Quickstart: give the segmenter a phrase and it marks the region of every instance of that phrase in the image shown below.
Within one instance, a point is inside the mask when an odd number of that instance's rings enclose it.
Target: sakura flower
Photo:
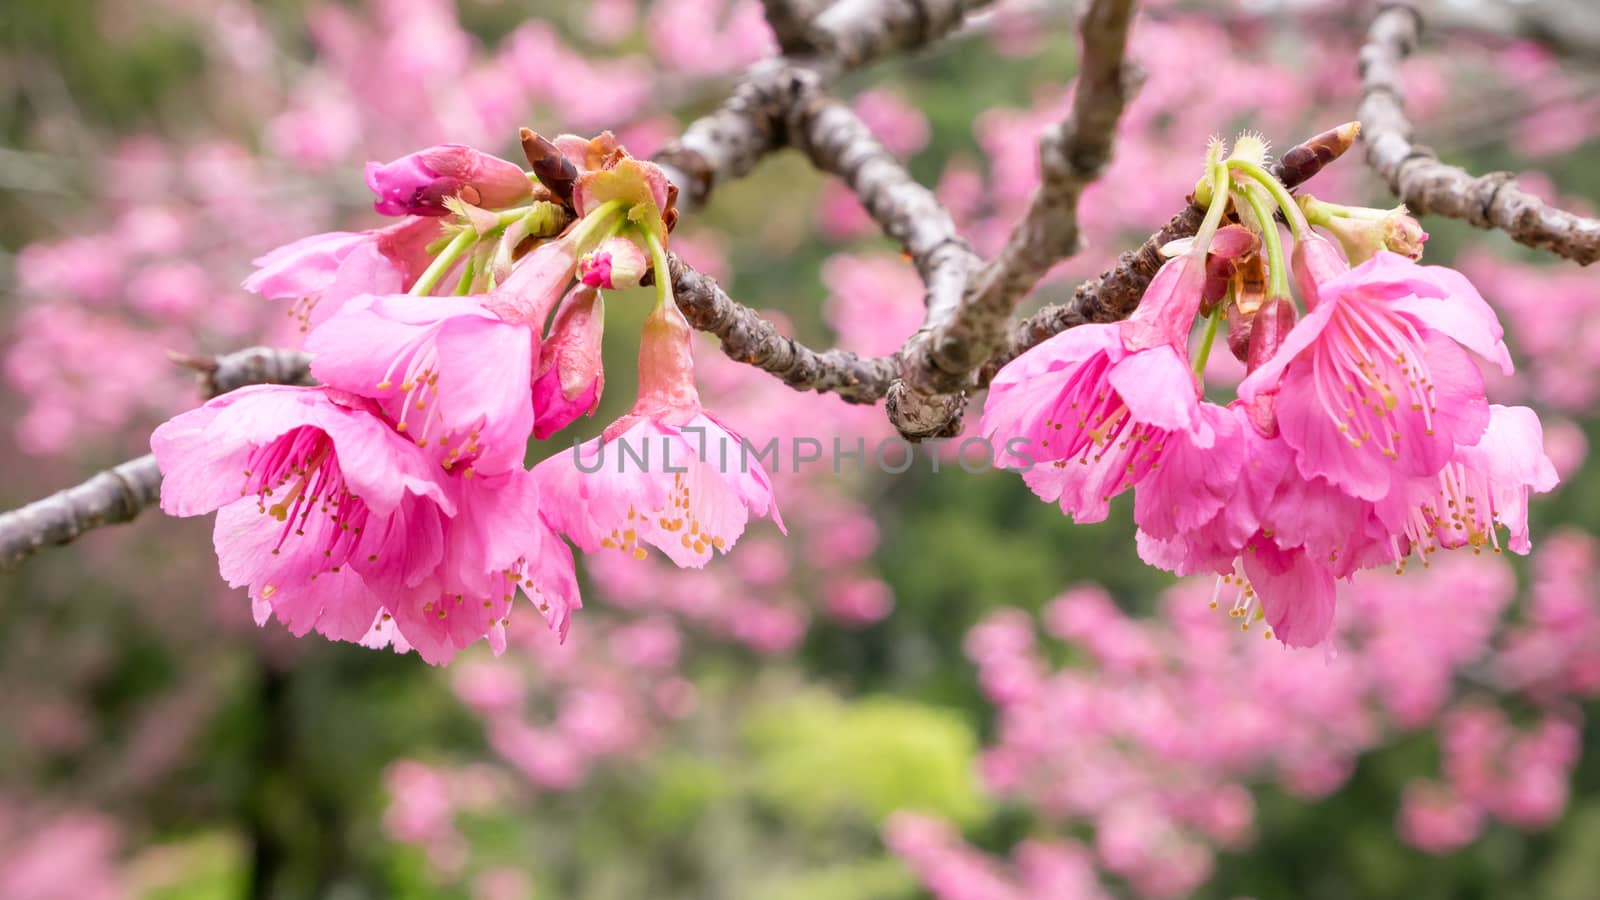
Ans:
[[[1259,599],[1261,610],[1274,636],[1289,647],[1313,647],[1322,643],[1333,631],[1336,588],[1334,575],[1299,547],[1285,550],[1270,541],[1262,540],[1248,545],[1241,559],[1241,568],[1249,583],[1243,588],[1247,593],[1253,591]],[[1247,603],[1236,607],[1247,626],[1252,611]]]
[[[1489,546],[1499,553],[1498,525],[1509,530],[1508,547],[1524,555],[1531,549],[1527,517],[1527,501],[1531,492],[1549,492],[1558,482],[1556,470],[1543,449],[1543,432],[1538,417],[1530,408],[1490,406],[1490,422],[1478,444],[1458,449],[1453,459],[1434,475],[1413,479],[1378,506],[1395,533],[1404,536],[1425,561],[1434,550],[1472,547],[1475,553]]]
[[[534,427],[534,436],[542,441],[582,416],[594,414],[604,389],[604,373],[601,356],[604,325],[604,302],[600,290],[586,286],[570,292],[556,312],[547,340],[542,345],[536,374],[532,386],[534,406],[539,410]]]
[[[444,554],[444,519],[455,512],[455,502],[425,458],[374,414],[367,401],[325,388],[251,386],[217,398],[160,426],[151,437],[152,448],[163,472],[162,509],[173,516],[193,516],[218,511],[214,542],[222,575],[232,587],[247,585],[260,622],[273,613],[297,636],[314,629],[334,640],[360,641],[382,611],[385,596],[413,588],[430,578]]]
[[[1400,478],[1435,474],[1460,447],[1477,443],[1490,418],[1481,375],[1463,350],[1463,346],[1512,371],[1501,328],[1491,309],[1459,273],[1440,267],[1423,267],[1385,250],[1354,269],[1344,270],[1336,250],[1322,238],[1307,233],[1299,238],[1295,252],[1296,272],[1312,309],[1287,336],[1276,354],[1241,382],[1238,396],[1247,403],[1277,387],[1276,417],[1286,442],[1296,450],[1298,471],[1307,479],[1320,476],[1357,498],[1375,501],[1385,496]]]
[[[1155,537],[1168,538],[1197,529],[1216,518],[1241,520],[1245,523],[1235,530],[1247,532],[1255,529],[1250,502],[1230,503],[1239,488],[1240,473],[1250,448],[1244,432],[1251,430],[1236,411],[1202,402],[1199,415],[1206,425],[1202,432],[1208,439],[1201,441],[1192,432],[1168,436],[1160,461],[1135,489],[1134,518],[1142,531]],[[1212,538],[1227,538],[1226,527],[1214,533]],[[1258,473],[1251,472],[1252,480],[1259,483]]]
[[[504,651],[511,608],[518,589],[527,595],[550,628],[565,639],[572,611],[581,607],[571,552],[540,514],[539,488],[532,474],[520,468],[488,477],[452,476],[445,482],[457,508],[446,524],[440,564],[434,575],[419,587],[386,602],[406,643],[431,665],[448,662],[456,652],[486,636],[496,654]]]
[[[492,209],[507,207],[531,198],[531,183],[525,172],[515,164],[462,145],[445,144],[418,151],[385,164],[367,163],[366,178],[368,186],[378,197],[374,204],[375,211],[385,215],[445,216],[449,212],[444,201],[455,196],[472,205]]]
[[[725,552],[738,540],[750,518],[770,515],[781,531],[784,527],[773,496],[769,477],[741,437],[704,412],[694,385],[689,326],[667,292],[645,324],[639,359],[640,391],[632,412],[607,427],[601,437],[545,460],[535,468],[554,526],[587,553],[610,547],[643,559],[647,545],[657,547],[679,566],[699,568],[711,559],[713,549]]]
[[[1292,452],[1281,440],[1263,435],[1250,424],[1250,411],[1237,403],[1224,410],[1206,403],[1202,410],[1216,436],[1212,447],[1203,448],[1176,436],[1159,469],[1136,486],[1135,509],[1138,554],[1147,563],[1183,576],[1211,571],[1219,573],[1218,595],[1227,584],[1237,586],[1231,613],[1247,627],[1259,606],[1274,636],[1291,646],[1314,646],[1331,631],[1334,591],[1334,571],[1304,547],[1298,533],[1278,525],[1284,486],[1299,482],[1293,478]],[[1349,528],[1350,519],[1325,506],[1300,502],[1287,505],[1316,521],[1328,521],[1331,529]]]
[[[1079,523],[1104,520],[1111,499],[1158,469],[1162,455],[1176,439],[1188,440],[1199,451],[1214,445],[1213,414],[1202,414],[1201,387],[1189,365],[1187,343],[1208,286],[1207,254],[1217,236],[1227,203],[1229,176],[1220,158],[1221,144],[1214,144],[1208,157],[1208,183],[1213,186],[1205,217],[1193,240],[1157,272],[1130,318],[1119,323],[1081,325],[1046,340],[1003,367],[991,384],[980,426],[986,437],[1001,439],[1012,456],[1019,442],[1027,448],[1027,456],[1050,465],[1026,468],[1024,479],[1040,498],[1055,501]],[[1230,257],[1246,254],[1250,242],[1231,234],[1223,242]],[[1195,511],[1192,516],[1201,520],[1211,513]]]
[[[268,298],[293,301],[289,315],[299,321],[303,332],[324,322],[349,298],[366,293],[396,293],[408,290],[427,267],[431,258],[425,248],[440,235],[440,225],[435,219],[412,217],[385,228],[359,232],[331,232],[307,237],[276,249],[254,260],[257,270],[242,283],[245,289]]]
[[[1055,501],[1078,522],[1102,521],[1109,512],[1109,500],[1154,471],[1174,432],[1184,432],[1200,448],[1209,447],[1214,437],[1207,419],[1201,416],[1199,386],[1187,363],[1186,340],[1199,306],[1206,275],[1203,245],[1163,265],[1132,318],[1122,323],[1085,325],[1060,333],[1023,354],[1002,369],[991,384],[980,427],[984,434],[1011,447],[1022,440],[1032,458],[1050,465],[1032,467],[1023,477],[1041,498]]]
[[[537,417],[531,398],[533,372],[539,351],[539,331],[572,276],[575,260],[570,240],[545,243],[517,264],[506,281],[487,294],[458,297],[423,297],[407,295],[366,296],[355,299],[309,335],[306,348],[314,354],[312,373],[325,384],[376,399],[395,425],[447,469],[461,463],[487,475],[520,466]]]

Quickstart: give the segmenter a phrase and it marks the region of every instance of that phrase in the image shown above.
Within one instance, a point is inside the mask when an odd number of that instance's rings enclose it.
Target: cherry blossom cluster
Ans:
[[[1261,617],[1285,645],[1319,645],[1333,630],[1336,581],[1365,568],[1427,558],[1440,549],[1501,550],[1500,527],[1512,551],[1528,552],[1528,494],[1553,489],[1557,479],[1536,413],[1525,407],[1490,406],[1472,352],[1510,374],[1513,368],[1498,318],[1469,281],[1455,269],[1417,265],[1426,236],[1404,210],[1373,210],[1292,197],[1263,166],[1265,143],[1247,134],[1227,158],[1215,143],[1196,193],[1208,206],[1199,234],[1164,249],[1170,256],[1127,321],[1079,326],[1042,343],[1002,368],[991,385],[980,428],[997,444],[1004,443],[1033,491],[1080,522],[1103,521],[1115,496],[1132,489],[1140,557],[1180,576],[1215,571],[1236,594],[1231,611],[1246,627]],[[1248,368],[1235,400],[1224,406],[1207,401],[1202,373],[1224,320],[1229,348]],[[1276,215],[1289,222],[1293,251],[1284,248]],[[1197,320],[1205,327],[1193,359],[1188,345]]]
[[[593,3],[575,36],[534,17],[488,46],[463,23],[453,0],[368,0],[360,4],[309,3],[303,22],[315,56],[291,66],[274,66],[274,59],[300,55],[275,32],[268,13],[244,0],[130,0],[95,23],[109,31],[137,31],[152,16],[194,31],[197,43],[210,49],[207,79],[196,89],[214,126],[202,136],[135,134],[114,143],[86,130],[62,132],[49,174],[82,188],[93,213],[74,223],[72,238],[28,242],[16,257],[16,289],[22,307],[10,325],[0,373],[23,408],[10,420],[18,450],[45,459],[121,440],[125,451],[144,439],[129,436],[185,407],[194,394],[187,373],[167,362],[165,351],[220,352],[254,343],[297,347],[300,323],[240,293],[237,273],[266,247],[339,224],[346,211],[345,166],[363,159],[389,158],[426,142],[454,141],[484,147],[497,145],[531,114],[576,130],[612,129],[639,156],[655,152],[680,128],[667,109],[711,79],[737,71],[773,50],[757,0],[679,0],[651,4],[647,19],[636,0]],[[95,158],[72,159],[83,148],[106,148]],[[424,59],[413,51],[420,42],[431,48]],[[249,126],[229,135],[224,123]]]
[[[630,158],[610,136],[549,140],[523,133],[533,171],[457,144],[433,147],[366,170],[377,212],[399,219],[383,229],[313,235],[264,255],[245,287],[288,304],[304,328],[318,387],[255,386],[228,394],[159,427],[150,440],[164,474],[162,508],[177,516],[218,512],[215,543],[223,577],[233,586],[248,586],[258,622],[274,615],[298,636],[314,629],[332,639],[411,650],[437,664],[482,637],[501,651],[514,595],[526,593],[552,629],[565,636],[572,610],[581,607],[571,553],[557,532],[589,552],[612,547],[643,559],[652,545],[680,565],[699,566],[737,541],[751,515],[778,517],[769,479],[759,465],[718,466],[741,439],[704,412],[695,389],[690,331],[672,296],[665,249],[676,195],[656,166]],[[544,439],[595,409],[602,394],[603,290],[636,286],[649,269],[656,271],[657,299],[640,342],[639,395],[632,411],[592,441],[527,470],[523,464],[529,438]],[[584,467],[609,442],[676,445],[679,464],[650,464]]]
[[[389,838],[424,850],[437,878],[478,884],[515,877],[483,853],[474,854],[459,829],[473,815],[512,815],[530,792],[571,793],[618,768],[641,765],[708,711],[686,669],[690,661],[708,654],[754,652],[763,660],[783,659],[822,621],[841,628],[866,627],[888,615],[896,601],[890,588],[870,567],[880,532],[853,472],[806,465],[771,473],[784,497],[787,535],[748,535],[726,565],[679,571],[662,553],[641,561],[617,553],[585,558],[591,597],[604,605],[584,615],[583,627],[558,644],[548,632],[523,629],[508,634],[508,652],[492,659],[480,653],[454,663],[449,670],[456,698],[477,718],[499,775],[471,762],[455,765],[410,759],[397,762],[386,771],[389,801],[384,823]],[[757,444],[798,435],[863,435],[874,441],[893,434],[880,411],[815,394],[798,394],[773,379],[750,378],[742,365],[711,351],[698,354],[697,375],[704,395],[739,432]],[[840,255],[830,261],[823,276],[830,293],[823,314],[844,347],[863,353],[889,352],[922,314],[916,276],[906,262],[886,255]],[[694,261],[696,268],[720,279],[725,264],[701,247]],[[781,313],[767,309],[764,314],[782,323]]]

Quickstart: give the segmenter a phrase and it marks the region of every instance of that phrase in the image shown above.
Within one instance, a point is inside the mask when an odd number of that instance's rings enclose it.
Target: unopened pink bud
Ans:
[[[378,213],[391,216],[408,215],[442,216],[449,212],[444,202],[447,198],[458,197],[467,203],[487,209],[496,209],[510,206],[531,196],[531,183],[520,166],[463,145],[447,144],[421,150],[385,164],[367,163],[366,182],[378,197],[373,206]]]
[[[1218,302],[1223,299],[1240,263],[1253,257],[1259,250],[1261,242],[1259,236],[1240,225],[1227,225],[1217,232],[1207,252],[1206,265],[1206,282],[1202,293],[1201,314],[1208,315]]]
[[[536,414],[534,435],[542,441],[582,416],[592,415],[604,391],[604,373],[601,354],[604,324],[604,305],[599,291],[585,285],[567,295],[558,309],[549,335],[542,345],[533,388],[533,398]]]
[[[1388,209],[1343,206],[1324,202],[1312,197],[1301,197],[1301,207],[1311,222],[1325,229],[1336,238],[1352,266],[1360,265],[1382,249],[1416,260],[1421,258],[1427,235],[1417,220],[1408,214],[1404,206]]]
[[[1429,237],[1416,219],[1400,211],[1394,213],[1383,220],[1384,248],[1390,251],[1409,258],[1415,261],[1420,260],[1423,254],[1423,245]]]
[[[1288,298],[1274,297],[1268,299],[1252,319],[1246,363],[1249,370],[1253,371],[1272,358],[1295,325],[1297,315],[1295,306]]]
[[[1305,300],[1307,311],[1315,309],[1319,302],[1319,286],[1348,271],[1350,266],[1332,243],[1318,235],[1309,232],[1296,238],[1291,261],[1295,284]]]
[[[643,251],[632,241],[625,238],[614,237],[603,240],[596,249],[582,258],[579,265],[579,277],[585,285],[606,289],[619,289],[637,286],[648,267],[648,261]]]

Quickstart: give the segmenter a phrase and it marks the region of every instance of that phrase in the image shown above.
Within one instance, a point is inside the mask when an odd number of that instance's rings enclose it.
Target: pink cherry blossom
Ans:
[[[579,261],[579,278],[586,285],[606,289],[617,289],[637,286],[648,265],[648,261],[644,253],[635,242],[626,238],[614,237],[606,239]]]
[[[1079,523],[1104,520],[1112,498],[1153,472],[1177,431],[1203,450],[1215,441],[1208,416],[1202,416],[1199,387],[1187,363],[1186,341],[1199,305],[1205,277],[1204,251],[1194,250],[1167,263],[1152,282],[1133,317],[1123,323],[1082,325],[1050,338],[1003,367],[992,383],[979,428],[1010,454],[1018,446],[1037,464],[1023,476],[1040,498],[1055,501]]]
[[[225,395],[160,427],[151,441],[164,473],[162,507],[172,515],[197,515],[218,510],[215,540],[222,576],[233,586],[248,585],[259,625],[274,614],[299,636],[314,628],[332,639],[417,651],[427,663],[445,663],[460,649],[486,636],[497,651],[503,648],[511,601],[519,588],[528,595],[551,629],[565,635],[571,611],[580,606],[570,551],[542,519],[534,476],[520,468],[494,476],[448,475],[383,420],[372,401],[329,388],[253,386]]]
[[[1414,846],[1437,854],[1456,850],[1476,840],[1483,830],[1485,817],[1481,808],[1463,800],[1446,786],[1418,779],[1406,787],[1397,827],[1403,839]]]
[[[703,411],[694,383],[690,328],[668,293],[646,321],[639,357],[640,389],[633,411],[606,428],[602,436],[542,462],[534,469],[548,498],[552,524],[587,553],[607,547],[644,558],[647,545],[655,546],[679,566],[702,567],[716,550],[727,551],[738,540],[751,516],[771,516],[780,529],[784,527],[773,496],[770,479],[753,451],[740,437]]]
[[[455,196],[469,204],[489,209],[505,208],[531,197],[531,182],[520,166],[460,144],[445,144],[418,151],[385,164],[370,162],[366,169],[367,186],[378,196],[373,208],[382,215],[444,216],[448,214],[444,201]]]
[[[1402,534],[1423,558],[1439,549],[1470,547],[1477,553],[1487,546],[1499,552],[1498,526],[1509,529],[1508,547],[1525,555],[1530,549],[1527,506],[1530,493],[1552,491],[1558,482],[1555,468],[1543,448],[1543,431],[1536,413],[1525,407],[1490,406],[1490,422],[1481,440],[1473,446],[1458,448],[1454,457],[1437,474],[1408,481],[1377,507],[1395,533]]]
[[[260,622],[273,613],[297,636],[314,629],[335,640],[358,641],[366,635],[390,594],[414,588],[432,576],[444,553],[443,519],[455,512],[455,501],[423,455],[374,415],[367,401],[324,388],[252,386],[224,395],[159,427],[150,440],[163,472],[162,509],[172,515],[191,516],[217,511],[215,543],[222,575],[233,586],[248,585]]]
[[[276,249],[254,260],[257,270],[243,282],[243,288],[271,299],[289,300],[292,304],[289,315],[300,322],[302,332],[322,323],[352,297],[362,294],[398,293],[409,289],[432,261],[425,248],[442,232],[436,219],[413,217],[381,229],[358,232],[331,232],[307,237]]]
[[[443,553],[436,574],[416,589],[385,603],[406,643],[430,664],[448,662],[456,652],[485,637],[496,654],[504,650],[511,607],[520,588],[553,632],[565,638],[573,611],[581,607],[571,551],[546,522],[540,510],[538,486],[532,474],[520,468],[488,477],[473,477],[464,472],[445,481],[456,502],[456,514],[445,523]]]
[[[1296,268],[1312,310],[1295,326],[1275,355],[1241,382],[1238,396],[1249,404],[1262,391],[1280,387],[1275,410],[1285,440],[1296,450],[1297,468],[1306,479],[1322,476],[1351,495],[1366,500],[1380,500],[1400,478],[1437,473],[1459,446],[1475,445],[1489,422],[1482,376],[1460,347],[1471,349],[1510,372],[1511,362],[1493,311],[1459,273],[1440,267],[1423,267],[1385,250],[1354,269],[1338,272],[1337,251],[1323,239],[1309,234],[1296,242]]]
[[[1214,419],[1216,431],[1222,436],[1217,443],[1218,462],[1223,474],[1235,473],[1220,482],[1229,488],[1222,503],[1206,521],[1188,528],[1172,527],[1166,535],[1159,538],[1141,525],[1136,541],[1139,554],[1145,562],[1183,576],[1208,572],[1230,575],[1236,570],[1235,562],[1246,545],[1259,537],[1264,523],[1270,529],[1279,488],[1293,464],[1292,451],[1279,439],[1267,436],[1251,425],[1250,416],[1242,404],[1236,403],[1227,408],[1233,424]],[[1189,441],[1177,446],[1177,469],[1185,469],[1184,460],[1198,452]],[[1198,487],[1194,489],[1209,492],[1211,488]]]
[[[447,469],[459,464],[488,475],[520,466],[537,417],[532,398],[532,378],[539,351],[539,330],[570,279],[575,263],[569,241],[545,243],[518,263],[505,281],[488,294],[459,297],[359,296],[308,336],[307,348],[315,354],[311,371],[324,383],[378,400],[398,431],[406,434]]]

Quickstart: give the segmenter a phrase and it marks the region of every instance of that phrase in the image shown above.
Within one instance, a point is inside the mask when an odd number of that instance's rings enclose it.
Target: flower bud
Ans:
[[[584,256],[579,262],[579,277],[583,284],[604,289],[619,289],[637,286],[648,267],[648,260],[643,251],[631,240],[619,237],[611,237],[601,242],[597,248]]]
[[[1233,282],[1240,266],[1247,263],[1257,255],[1261,244],[1259,236],[1240,225],[1228,225],[1218,231],[1212,241],[1206,257],[1206,279],[1199,313],[1203,316],[1209,316],[1217,304],[1226,296],[1229,285]]]
[[[542,344],[533,384],[533,400],[536,411],[534,436],[543,441],[581,416],[592,415],[604,391],[604,373],[601,355],[604,324],[604,305],[599,290],[584,285],[570,292],[557,310],[549,335]]]
[[[1331,242],[1310,231],[1296,240],[1291,257],[1292,270],[1296,287],[1301,293],[1308,311],[1315,309],[1320,301],[1318,286],[1351,269]]]
[[[1251,321],[1247,356],[1245,360],[1249,371],[1253,371],[1272,358],[1295,325],[1297,316],[1295,304],[1286,297],[1274,297],[1267,300]]]
[[[1311,223],[1327,230],[1339,243],[1352,266],[1361,264],[1380,250],[1387,250],[1416,261],[1421,259],[1427,235],[1417,220],[1408,214],[1404,205],[1389,210],[1361,207],[1348,207],[1324,202],[1309,196],[1299,198],[1302,209]]]
[[[1243,358],[1249,372],[1253,372],[1273,357],[1294,327],[1297,316],[1295,304],[1287,297],[1271,297],[1265,301],[1254,316],[1250,317],[1246,338],[1247,347]],[[1262,435],[1269,438],[1278,435],[1278,426],[1275,413],[1276,386],[1272,390],[1260,392],[1244,403],[1246,414],[1252,426]],[[1230,348],[1233,343],[1230,323]]]
[[[443,216],[450,212],[445,203],[448,198],[457,197],[469,204],[487,209],[504,208],[531,197],[531,184],[525,172],[517,165],[463,145],[445,144],[418,151],[385,164],[369,162],[366,168],[366,182],[377,197],[373,207],[381,214],[393,216],[406,215]]]

